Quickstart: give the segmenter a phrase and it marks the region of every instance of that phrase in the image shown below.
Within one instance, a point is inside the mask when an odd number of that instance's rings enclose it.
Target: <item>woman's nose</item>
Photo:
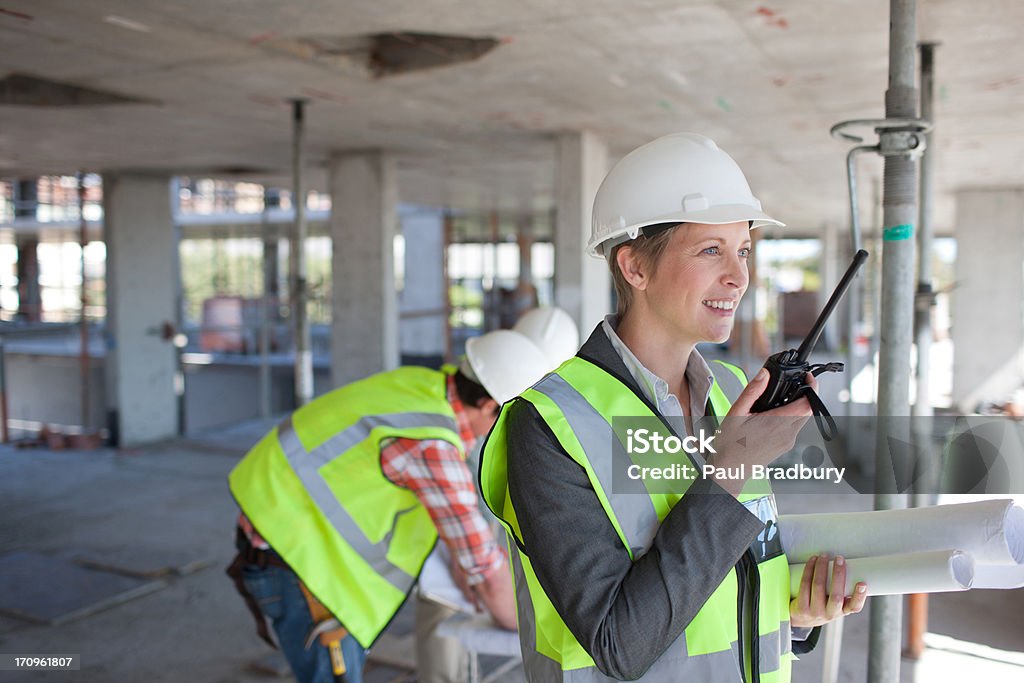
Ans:
[[[729,260],[727,269],[723,276],[723,281],[729,285],[741,289],[745,289],[748,283],[749,274],[747,264],[745,260],[737,256]]]

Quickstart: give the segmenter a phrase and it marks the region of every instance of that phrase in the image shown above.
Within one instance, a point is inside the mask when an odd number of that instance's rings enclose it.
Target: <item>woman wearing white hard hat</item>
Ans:
[[[792,446],[798,429],[812,413],[806,399],[751,417],[750,408],[767,384],[761,373],[748,384],[738,368],[719,362],[707,364],[695,347],[701,342],[725,342],[732,330],[734,312],[747,287],[751,229],[779,222],[764,213],[736,162],[707,137],[683,133],[662,137],[631,152],[608,173],[596,196],[589,253],[608,259],[618,297],[618,315],[607,317],[572,359],[504,408],[488,438],[481,460],[481,493],[511,536],[524,667],[528,681],[616,681],[789,682],[793,655],[813,648],[819,624],[863,608],[865,591],[861,583],[847,599],[844,562],[811,558],[797,597],[790,601],[788,563],[779,539],[774,498],[766,483],[747,479],[751,465],[769,463]],[[641,426],[662,437],[692,437],[700,452],[670,456],[671,468],[639,467],[664,462],[632,449]]]

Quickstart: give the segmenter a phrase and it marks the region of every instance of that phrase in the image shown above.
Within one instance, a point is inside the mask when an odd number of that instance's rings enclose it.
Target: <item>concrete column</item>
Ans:
[[[168,177],[124,174],[103,176],[104,234],[106,245],[107,319],[106,323],[107,349],[106,361],[108,425],[118,446],[133,446],[175,436],[179,415],[174,384],[176,367],[174,346],[165,337],[165,323],[172,327],[175,319],[176,264],[174,230],[170,206],[170,185]]]
[[[34,221],[37,215],[38,201],[38,178],[33,178],[29,179],[20,179],[15,182],[14,187],[14,213],[15,219],[24,219],[30,221]]]
[[[606,261],[588,256],[584,251],[590,237],[592,206],[598,188],[608,169],[607,146],[591,132],[566,132],[559,136],[557,142],[556,179],[555,271],[554,294],[555,304],[565,309],[576,320],[582,338],[586,339],[592,330],[611,309],[611,278]]]
[[[403,356],[411,356],[420,361],[443,359],[445,351],[445,289],[447,285],[444,270],[444,213],[440,209],[425,207],[407,207],[400,212],[401,228],[405,246],[404,269],[404,286],[400,299],[400,349]]]
[[[396,207],[397,194],[394,161],[378,151],[333,155],[330,164],[330,186],[332,205],[330,224],[333,247],[332,268],[331,380],[334,387],[398,365],[398,311],[394,280],[393,245],[397,222]]]
[[[19,301],[17,319],[24,322],[39,322],[41,318],[41,293],[39,283],[39,264],[37,250],[39,242],[35,236],[16,237],[17,259],[16,263],[17,289]],[[15,220],[35,221],[38,207],[38,178],[18,179],[14,184],[14,214]]]
[[[1020,295],[1024,288],[1024,189],[1006,190],[972,190],[958,192],[955,234],[957,240],[956,283],[952,296],[952,336],[954,348],[952,401],[964,411],[973,410],[979,402],[1005,400],[1024,380],[1024,304]]]
[[[16,266],[18,302],[17,319],[24,322],[40,322],[42,307],[39,279],[38,239],[33,236],[17,238],[17,261]]]

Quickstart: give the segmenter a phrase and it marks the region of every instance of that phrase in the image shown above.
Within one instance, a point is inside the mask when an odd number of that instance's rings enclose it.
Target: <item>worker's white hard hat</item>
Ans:
[[[658,138],[632,151],[617,163],[606,176],[596,195],[592,216],[592,234],[586,250],[592,256],[608,256],[614,246],[637,237],[642,228],[652,225],[687,222],[717,224],[751,221],[751,228],[784,224],[764,213],[760,202],[752,194],[744,174],[734,160],[711,139],[695,133],[675,133]]]
[[[579,348],[579,332],[574,320],[566,311],[557,307],[543,307],[532,309],[521,316],[512,329],[527,337],[538,346],[548,359],[549,370],[555,369],[563,362],[574,355]]]
[[[528,388],[542,378],[549,371],[549,364],[546,356],[532,341],[520,333],[509,330],[498,330],[467,340],[464,362],[459,366],[465,374],[481,384],[491,397],[499,403],[504,403]]]

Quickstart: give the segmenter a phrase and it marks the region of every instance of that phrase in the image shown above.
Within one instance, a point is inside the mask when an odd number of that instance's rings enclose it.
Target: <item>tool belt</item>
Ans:
[[[338,643],[349,633],[329,611],[308,589],[305,584],[300,581],[299,585],[305,598],[311,614],[314,626],[305,644],[307,650],[312,644],[313,636],[318,637],[321,644],[326,647],[330,647],[334,643]]]
[[[305,598],[313,620],[313,627],[307,635],[305,646],[307,650],[313,645],[314,640],[319,639],[320,644],[328,650],[333,672],[334,680],[339,683],[345,683],[347,670],[342,651],[341,642],[348,634],[347,630],[308,589],[301,580],[299,584]]]
[[[290,569],[280,556],[272,550],[265,550],[254,547],[241,529],[236,527],[236,546],[238,552],[232,562],[226,569],[226,573],[234,582],[237,592],[241,595],[254,618],[259,636],[273,648],[278,649],[277,645],[271,637],[264,617],[254,596],[250,593],[243,580],[243,567],[248,566],[258,566],[262,568],[269,566],[275,566]]]
[[[226,574],[232,579],[238,592],[244,599],[255,620],[258,634],[263,640],[276,649],[279,648],[271,637],[263,614],[254,596],[250,593],[243,580],[243,568],[247,566],[257,566],[262,569],[268,566],[276,566],[292,571],[280,556],[271,549],[260,549],[253,546],[241,528],[236,528],[236,546],[238,553],[226,570]],[[349,633],[320,601],[310,591],[300,579],[299,585],[306,600],[313,622],[313,627],[307,637],[305,645],[307,651],[317,639],[322,646],[327,647],[330,657],[335,681],[345,681],[346,666],[342,654],[341,642]]]

